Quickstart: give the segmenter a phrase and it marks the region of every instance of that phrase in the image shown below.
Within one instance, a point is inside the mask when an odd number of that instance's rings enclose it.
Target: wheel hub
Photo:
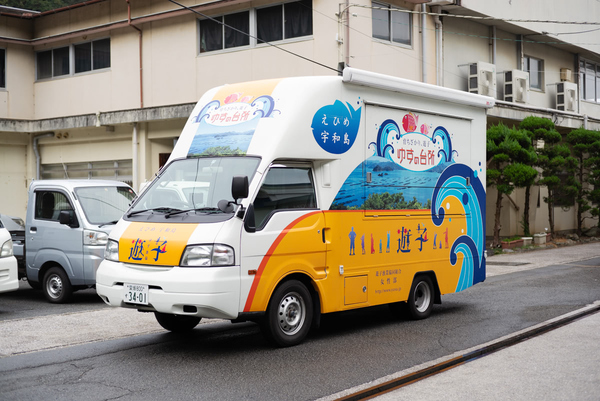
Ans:
[[[429,287],[422,282],[417,285],[415,289],[415,305],[416,309],[420,312],[427,310],[431,301],[431,293]]]
[[[305,317],[304,301],[297,293],[292,293],[285,296],[280,303],[278,312],[279,320],[279,326],[283,333],[288,335],[292,335],[299,331],[303,324]]]
[[[53,276],[49,278],[47,286],[49,295],[50,295],[54,298],[56,298],[61,294],[62,290],[62,280],[57,276]]]

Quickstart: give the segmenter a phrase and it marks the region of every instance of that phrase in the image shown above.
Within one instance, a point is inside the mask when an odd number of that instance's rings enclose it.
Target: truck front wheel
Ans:
[[[282,347],[292,346],[301,343],[309,332],[312,320],[313,310],[313,305],[312,298],[307,288],[302,282],[295,280],[291,280],[283,283],[276,289],[269,303],[264,321],[261,327],[264,335],[276,345]]]
[[[72,295],[73,291],[71,284],[68,277],[62,268],[56,266],[49,269],[45,274],[42,287],[45,296],[50,303],[64,303],[69,301]]]
[[[156,319],[161,326],[165,329],[172,332],[178,333],[190,331],[196,327],[199,323],[202,318],[194,316],[178,315],[170,314],[158,312],[155,312]]]

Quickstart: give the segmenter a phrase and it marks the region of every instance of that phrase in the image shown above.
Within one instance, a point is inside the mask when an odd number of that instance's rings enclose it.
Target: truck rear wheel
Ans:
[[[417,320],[424,319],[430,316],[434,301],[434,288],[431,280],[427,275],[416,276],[413,281],[407,303],[407,309],[409,314],[412,319]]]
[[[56,266],[49,269],[45,274],[42,287],[44,294],[48,301],[52,303],[64,303],[69,301],[72,295],[73,291],[71,284],[67,275],[61,267]]]
[[[267,309],[265,320],[261,326],[263,332],[268,339],[276,345],[282,347],[286,347],[296,345],[302,342],[308,333],[312,322],[313,308],[313,303],[312,298],[307,288],[302,282],[295,280],[291,280],[283,283],[276,289],[272,296]]]
[[[190,331],[196,327],[202,319],[195,316],[177,315],[158,312],[154,312],[156,319],[161,326],[165,329],[172,332],[179,333]]]

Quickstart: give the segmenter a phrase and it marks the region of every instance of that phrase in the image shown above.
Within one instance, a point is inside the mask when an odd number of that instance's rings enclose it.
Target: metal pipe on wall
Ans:
[[[131,7],[130,0],[126,0],[128,8],[128,25],[138,31],[139,37],[139,65],[140,69],[139,74],[140,96],[140,108],[143,108],[143,76],[142,41],[142,30],[134,25],[132,24],[131,17]]]
[[[427,71],[426,48],[426,31],[425,27],[426,19],[426,5],[421,3],[421,37],[422,59],[422,82],[427,83],[427,74],[426,69]]]
[[[436,30],[436,84],[443,87],[443,29],[443,25],[441,19],[439,15],[435,15],[434,18]],[[441,14],[441,6],[436,6],[431,9],[436,14]]]
[[[137,168],[139,160],[138,151],[138,123],[134,121],[133,125],[132,142],[132,185],[136,192],[139,190],[139,185],[138,168]]]

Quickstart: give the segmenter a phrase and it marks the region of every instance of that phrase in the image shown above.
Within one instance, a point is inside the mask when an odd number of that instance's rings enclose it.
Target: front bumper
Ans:
[[[19,287],[17,259],[13,256],[8,257],[0,258],[0,293],[5,292],[18,290]]]
[[[96,275],[96,291],[108,305],[149,311],[212,318],[234,319],[238,317],[240,292],[240,266],[232,266],[201,268],[161,267],[129,264],[104,260],[98,269]],[[129,304],[124,302],[124,283],[133,284],[145,284],[149,286],[148,299],[148,305]]]

